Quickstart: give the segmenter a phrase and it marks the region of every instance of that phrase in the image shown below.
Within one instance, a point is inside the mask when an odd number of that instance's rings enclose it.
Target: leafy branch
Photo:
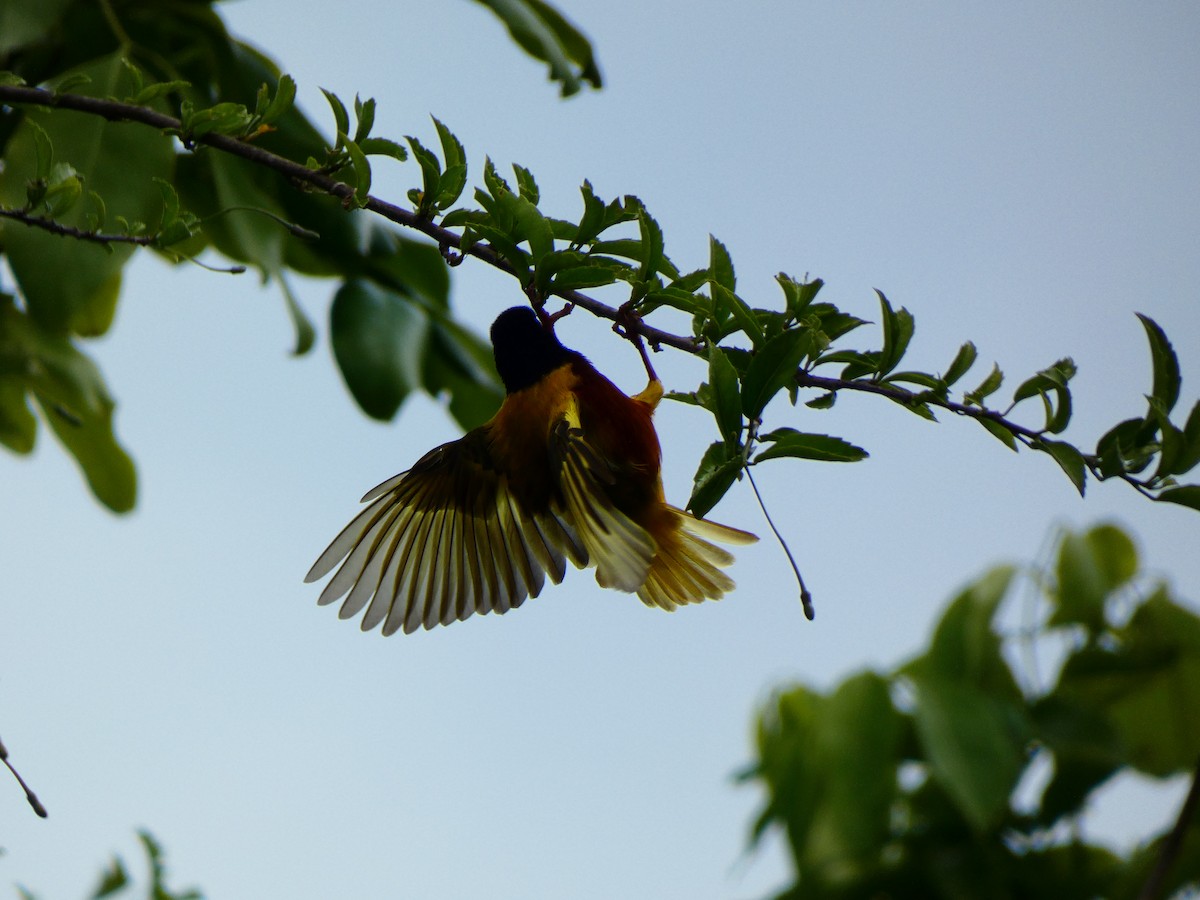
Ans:
[[[899,369],[915,331],[914,317],[878,292],[882,347],[864,350],[846,346],[844,337],[867,322],[816,298],[824,283],[777,276],[784,300],[778,308],[753,307],[738,294],[733,264],[723,244],[712,237],[708,267],[683,274],[667,257],[662,231],[641,201],[631,196],[605,203],[586,181],[581,188],[584,210],[578,222],[549,217],[538,207],[540,192],[531,171],[514,164],[515,188],[487,160],[473,209],[457,205],[467,185],[466,151],[450,130],[435,118],[440,154],[410,135],[406,145],[373,135],[375,100],[354,100],[355,127],[345,103],[328,91],[337,140],[302,163],[258,145],[292,110],[295,84],[284,74],[273,93],[262,85],[253,110],[227,101],[205,108],[184,100],[177,118],[140,103],[9,84],[0,85],[0,102],[79,111],[114,122],[137,122],[177,138],[191,151],[205,146],[279,173],[294,187],[335,197],[345,209],[364,209],[433,239],[447,264],[472,256],[515,277],[536,306],[555,296],[645,338],[656,349],[667,346],[707,358],[710,378],[693,392],[668,395],[709,410],[722,437],[702,455],[689,508],[703,516],[750,467],[778,458],[849,462],[865,458],[868,452],[840,438],[783,427],[764,432],[764,413],[781,393],[796,406],[800,388],[822,392],[805,406],[827,410],[843,391],[877,394],[931,421],[938,409],[973,419],[1011,449],[1025,448],[1050,454],[1082,494],[1088,477],[1123,480],[1147,497],[1200,509],[1200,485],[1180,485],[1176,479],[1200,463],[1200,403],[1180,426],[1169,420],[1181,386],[1178,360],[1163,330],[1144,316],[1155,375],[1146,413],[1113,426],[1090,454],[1059,437],[1071,419],[1074,361],[1064,358],[1021,382],[1004,410],[984,405],[1002,386],[1003,375],[997,366],[974,388],[955,397],[951,391],[977,361],[975,344],[965,342],[943,373]],[[408,191],[409,208],[371,194],[371,156],[404,162],[411,155],[420,169],[421,186]],[[644,318],[663,306],[691,315],[692,335],[678,334],[648,324]],[[384,360],[373,371],[337,355],[350,384],[390,377]],[[630,301],[613,307],[583,291],[626,284]],[[1020,423],[1011,414],[1027,400],[1039,404],[1045,419],[1039,428]],[[144,85],[138,78],[134,99],[155,100],[181,87],[178,82]],[[167,196],[172,222],[185,216]],[[197,226],[193,218],[180,236],[186,240]]]
[[[49,217],[34,215],[25,210],[0,207],[0,217],[7,218],[31,227],[39,228],[56,235],[104,245],[124,243],[139,246],[153,246],[158,239],[156,235],[141,235],[114,233],[105,233],[95,230],[84,229],[64,224]]]

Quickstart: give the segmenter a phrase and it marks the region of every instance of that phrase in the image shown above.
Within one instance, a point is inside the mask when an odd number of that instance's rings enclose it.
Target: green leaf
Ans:
[[[389,157],[401,162],[407,160],[408,152],[401,144],[389,139],[377,137],[369,137],[358,143],[360,148],[365,155],[380,155]]]
[[[1153,385],[1152,396],[1160,401],[1167,414],[1172,410],[1178,398],[1181,381],[1179,363],[1172,346],[1165,333],[1155,321],[1147,316],[1137,313],[1138,317],[1146,332],[1150,345],[1153,368]]]
[[[102,875],[100,881],[91,895],[91,900],[100,900],[119,892],[129,884],[129,878],[122,862],[119,857],[113,856],[108,867]]]
[[[599,235],[605,226],[605,204],[595,194],[590,181],[585,180],[581,187],[581,193],[584,205],[584,213],[579,223],[575,243],[581,246],[590,242]]]
[[[483,5],[491,9],[502,21],[517,44],[529,55],[548,64],[551,79],[560,83],[562,96],[569,96],[579,91],[585,81],[597,88],[601,87],[602,79],[590,44],[581,32],[554,8],[541,0],[477,0]]]
[[[449,306],[450,281],[447,267],[438,249],[425,242],[408,238],[395,229],[376,223],[367,227],[365,270],[371,279],[402,294],[410,295],[427,309],[436,313],[447,313]]]
[[[1154,497],[1155,500],[1183,505],[1193,509],[1200,510],[1200,485],[1185,485],[1183,486],[1169,488],[1162,491]]]
[[[736,277],[732,260],[725,245],[714,236],[709,234],[710,252],[709,280],[731,292],[736,292]]]
[[[284,74],[279,77],[274,95],[261,115],[263,122],[269,124],[276,122],[290,110],[293,106],[297,88],[295,80],[290,75]]]
[[[1123,586],[1131,580],[1140,568],[1137,550],[1132,540],[1123,530],[1112,524],[1102,524],[1092,528],[1084,534],[1084,538],[1090,549],[1094,563],[1101,575],[1106,590],[1111,592]]]
[[[1010,566],[996,567],[965,588],[948,606],[935,629],[928,651],[903,670],[907,675],[920,668],[927,669],[930,676],[958,680],[975,686],[988,693],[1014,700],[1021,697],[1008,667],[1000,653],[1000,641],[993,628],[996,613],[1012,582],[1014,571]]]
[[[309,318],[297,301],[286,278],[281,273],[278,281],[284,295],[286,307],[296,335],[296,343],[291,355],[298,357],[307,354],[314,345],[316,335],[314,326]]]
[[[971,368],[977,357],[977,351],[975,345],[969,341],[962,345],[947,370],[943,378],[947,386],[951,386],[955,383]]]
[[[156,100],[169,94],[184,91],[191,88],[191,83],[183,80],[174,80],[170,81],[153,83],[140,90],[129,101],[132,105],[149,106]]]
[[[1052,456],[1071,480],[1082,497],[1085,491],[1087,470],[1085,461],[1079,450],[1069,443],[1042,439],[1033,444],[1034,448],[1045,452]]]
[[[169,138],[150,136],[124,123],[111,123],[94,116],[67,110],[43,111],[26,109],[5,147],[5,165],[0,174],[0,204],[18,208],[25,205],[27,180],[34,178],[39,165],[38,128],[43,129],[57,161],[72,166],[88,187],[104,197],[110,216],[134,222],[158,222],[163,199],[153,177],[168,178],[175,155]],[[121,268],[133,251],[127,246],[113,248],[67,240],[43,231],[7,222],[0,225],[0,240],[31,316],[47,331],[92,336],[103,334],[112,323],[121,282]],[[128,75],[118,56],[107,56],[76,70],[91,77],[87,90],[94,96],[122,96]],[[86,225],[86,204],[77,204],[61,220],[64,225]]]
[[[618,270],[632,278],[631,270],[614,260],[592,257],[573,250],[561,251],[556,250],[545,255],[538,263],[535,281],[539,291],[547,294],[552,290],[562,291],[594,287],[613,283],[619,277]]]
[[[743,382],[742,409],[747,419],[758,419],[769,402],[776,393],[794,383],[800,363],[812,348],[810,332],[798,329],[790,329],[775,336],[757,349],[751,361]]]
[[[1094,634],[1105,628],[1105,601],[1111,593],[1131,578],[1138,566],[1136,550],[1128,537],[1113,525],[1099,526],[1085,534],[1065,533],[1061,539],[1056,567],[1056,588],[1051,594],[1054,610],[1048,622],[1051,626],[1073,624],[1081,624]]]
[[[904,308],[894,311],[886,297],[881,291],[875,290],[881,305],[883,324],[883,346],[878,365],[877,375],[881,377],[892,371],[904,356],[915,330],[915,323],[911,314]]]
[[[51,177],[42,198],[48,218],[59,220],[78,202],[82,195],[82,180],[71,165],[63,163],[56,163],[52,170]]]
[[[108,394],[99,371],[92,362],[76,350],[76,358],[70,362],[72,375],[61,375],[79,380],[73,383],[61,380],[47,390],[35,390],[34,395],[42,414],[59,440],[79,464],[91,490],[98,500],[114,512],[129,512],[136,503],[136,474],[132,460],[116,440],[112,424],[114,404]],[[98,401],[96,410],[84,406],[68,406],[54,400],[64,392],[69,396],[95,395]]]
[[[51,140],[45,129],[34,119],[28,119],[27,126],[30,130],[30,134],[33,140],[35,157],[34,176],[37,180],[44,180],[49,179],[54,160],[54,153]]]
[[[393,417],[410,391],[421,387],[423,363],[429,321],[417,307],[399,294],[360,280],[349,280],[336,292],[330,311],[330,333],[334,354],[348,388],[363,411],[375,419],[388,420]]]
[[[660,306],[668,306],[682,311],[692,315],[706,316],[710,308],[706,302],[706,298],[699,297],[689,291],[678,288],[672,285],[661,288],[655,288],[647,292],[642,307],[644,313],[649,312]]]
[[[989,417],[982,417],[977,420],[985,429],[1008,447],[1015,452],[1019,449],[1013,432],[1007,427],[996,420]]]
[[[776,279],[785,295],[785,306],[792,319],[798,319],[805,314],[823,285],[823,281],[819,278],[809,282],[799,282],[782,272],[777,274]]]
[[[1045,827],[1051,827],[1063,817],[1081,814],[1090,793],[1125,765],[1125,752],[1118,733],[1106,716],[1096,710],[1079,706],[1054,692],[1039,699],[1030,710],[1037,737],[1054,755],[1054,775],[1043,794],[1037,822]]]
[[[422,212],[430,212],[437,201],[441,186],[442,170],[441,164],[436,155],[422,144],[418,139],[412,136],[406,136],[413,155],[421,168],[422,176],[422,198],[419,208]]]
[[[1003,374],[996,363],[991,372],[976,389],[967,393],[964,398],[964,402],[968,405],[984,406],[983,400],[999,389],[1003,381]]]
[[[901,670],[912,680],[917,699],[914,716],[918,737],[933,774],[977,831],[987,831],[1007,812],[1009,797],[1024,766],[1025,746],[1033,730],[1025,711],[1023,697],[1001,652],[1000,640],[993,628],[996,612],[1012,581],[1013,569],[1006,567],[993,570],[968,588],[951,603],[936,628],[928,651]]]
[[[803,433],[791,428],[781,428],[759,436],[759,440],[771,445],[754,456],[755,463],[774,458],[790,457],[833,462],[853,462],[867,458],[869,454],[864,449],[839,438],[827,435]]]
[[[732,448],[740,444],[742,429],[742,405],[739,395],[739,386],[737,372],[722,348],[713,346],[709,350],[709,383],[712,389],[714,404],[713,410],[719,429],[727,444]]]
[[[459,199],[465,187],[467,179],[467,166],[465,150],[457,138],[440,120],[433,118],[443,152],[444,170],[438,182],[437,205],[439,209],[447,209]]]
[[[376,105],[374,98],[369,98],[362,102],[357,94],[354,103],[356,118],[356,128],[353,140],[357,144],[369,136],[374,124]]]
[[[335,132],[338,136],[338,142],[334,147],[339,150],[342,146],[342,136],[347,135],[350,129],[348,113],[344,104],[335,94],[321,87],[322,92],[326,99],[333,113],[335,122]]]
[[[464,231],[462,245],[464,249],[479,240],[484,240],[512,266],[516,279],[523,285],[528,284],[530,277],[530,254],[520,249],[509,234],[495,227],[483,224],[473,224]]]
[[[1104,715],[1121,736],[1128,763],[1145,773],[1159,778],[1194,768],[1200,743],[1200,718],[1184,712],[1200,708],[1200,617],[1177,604],[1161,587],[1138,608],[1126,626],[1116,630],[1110,643],[1087,645],[1066,659],[1059,682],[1059,694],[1068,702]]]
[[[731,316],[736,323],[739,330],[746,334],[756,347],[764,341],[764,333],[758,321],[750,307],[738,296],[719,283],[713,282],[711,288],[715,308],[721,310],[726,314],[724,318]]]
[[[917,701],[914,717],[918,736],[933,776],[953,799],[963,815],[978,833],[985,833],[991,830],[1007,812],[1009,799],[1024,767],[1027,732],[1032,728],[1023,728],[1020,715],[1021,707],[948,677],[928,677],[922,674],[913,678]]]
[[[449,395],[448,410],[464,431],[474,428],[490,419],[497,411],[504,397],[504,391],[495,372],[491,347],[489,343],[451,320],[442,318],[432,321],[425,359],[423,377],[425,389],[435,397]]]
[[[1170,474],[1179,475],[1185,474],[1200,463],[1200,400],[1192,408],[1181,434],[1180,446]]]
[[[0,443],[15,453],[26,454],[32,452],[36,442],[37,421],[28,404],[26,387],[19,379],[9,376],[0,376]]]
[[[517,164],[512,164],[519,194],[531,203],[535,205],[539,202],[540,194],[536,181],[530,171],[526,168]]]
[[[12,51],[27,45],[37,44],[61,26],[60,21],[68,0],[25,0],[21,2],[7,1],[0,5],[0,57],[7,58]]]
[[[339,142],[345,146],[350,158],[355,178],[355,202],[360,208],[366,205],[368,200],[372,181],[372,173],[368,159],[356,142],[350,139],[345,135],[339,134]]]
[[[252,124],[252,116],[243,104],[228,102],[218,103],[210,107],[197,109],[191,101],[186,100],[181,103],[180,116],[184,134],[194,141],[210,133],[230,135],[244,133]]]
[[[651,281],[664,267],[664,241],[662,231],[655,219],[650,215],[643,205],[638,204],[638,218],[641,240],[641,254],[640,259],[641,265],[639,276],[641,281]]]
[[[687,507],[696,517],[704,517],[725,494],[738,478],[742,467],[741,449],[724,442],[716,442],[711,445],[702,458],[694,478],[694,487]]]
[[[874,870],[890,836],[897,791],[897,772],[905,723],[891,702],[887,680],[870,672],[851,676],[826,697],[801,686],[782,694],[761,713],[758,726],[759,764],[756,773],[765,783],[770,801],[759,820],[758,834],[772,819],[785,827],[807,889],[817,896],[839,896],[835,886],[844,886]]]
[[[517,194],[507,193],[497,198],[500,206],[511,216],[516,225],[509,237],[516,241],[527,241],[535,264],[554,251],[555,244],[551,226],[539,209],[527,199]]]
[[[1157,442],[1155,421],[1153,416],[1150,421],[1143,419],[1127,419],[1114,426],[1098,441],[1096,453],[1102,473],[1107,477],[1127,473],[1137,473],[1145,469],[1160,449]]]
[[[507,193],[512,193],[512,190],[508,183],[500,176],[490,158],[485,158],[484,175],[484,183],[488,193],[493,198],[498,198]]]
[[[1064,430],[1071,416],[1071,398],[1067,383],[1076,373],[1076,366],[1071,358],[1064,358],[1022,383],[1014,393],[1014,403],[1040,395],[1045,403],[1047,416],[1045,430],[1051,433],[1059,433]],[[1056,402],[1049,400],[1052,393]]]

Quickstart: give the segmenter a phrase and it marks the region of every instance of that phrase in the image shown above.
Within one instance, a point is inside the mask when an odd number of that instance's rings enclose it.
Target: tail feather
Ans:
[[[719,599],[734,589],[734,581],[720,569],[734,562],[733,555],[710,541],[718,540],[730,543],[747,544],[758,540],[754,534],[695,517],[673,507],[668,508],[674,520],[673,526],[657,539],[658,547],[646,580],[637,593],[644,603],[670,611],[681,605],[701,602],[707,599]]]

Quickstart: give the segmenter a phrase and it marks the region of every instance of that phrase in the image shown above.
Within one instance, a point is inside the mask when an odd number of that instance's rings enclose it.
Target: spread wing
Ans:
[[[333,541],[306,575],[306,582],[316,581],[338,567],[317,601],[324,606],[345,596],[338,617],[351,618],[365,609],[361,627],[367,631],[382,622],[385,636],[401,629],[406,633],[467,618],[474,613],[505,612],[540,594],[547,574],[556,585],[564,577],[567,558],[580,568],[588,563],[588,549],[565,518],[551,510],[526,510],[511,491],[507,476],[493,464],[486,426],[430,451],[409,470],[377,486],[362,499],[369,504]]]
[[[562,517],[570,523],[588,556],[596,565],[596,578],[599,585],[629,592],[638,591],[645,583],[656,553],[656,543],[647,531],[614,505],[607,489],[620,477],[619,470],[589,443],[579,421],[578,410],[572,402],[552,427],[550,444],[552,462],[557,468],[564,509]]]

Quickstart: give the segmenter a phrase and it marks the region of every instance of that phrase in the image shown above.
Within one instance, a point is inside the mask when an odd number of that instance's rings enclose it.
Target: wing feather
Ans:
[[[612,468],[587,441],[583,430],[579,427],[577,410],[570,406],[552,430],[552,458],[558,462],[560,484],[566,516],[588,556],[596,565],[596,579],[600,585],[634,593],[644,584],[656,552],[655,542],[648,532],[614,506],[604,487],[615,483],[616,476]]]
[[[580,567],[588,562],[586,545],[559,509],[527,509],[513,492],[508,476],[492,457],[486,425],[455,441],[433,449],[408,470],[382,482],[364,496],[365,507],[333,540],[307,574],[305,581],[316,581],[334,572],[318,599],[322,606],[342,599],[339,616],[346,619],[362,614],[362,628],[367,631],[382,623],[384,634],[432,627],[486,612],[504,613],[541,592],[547,576],[556,584],[564,578],[567,559]]]

